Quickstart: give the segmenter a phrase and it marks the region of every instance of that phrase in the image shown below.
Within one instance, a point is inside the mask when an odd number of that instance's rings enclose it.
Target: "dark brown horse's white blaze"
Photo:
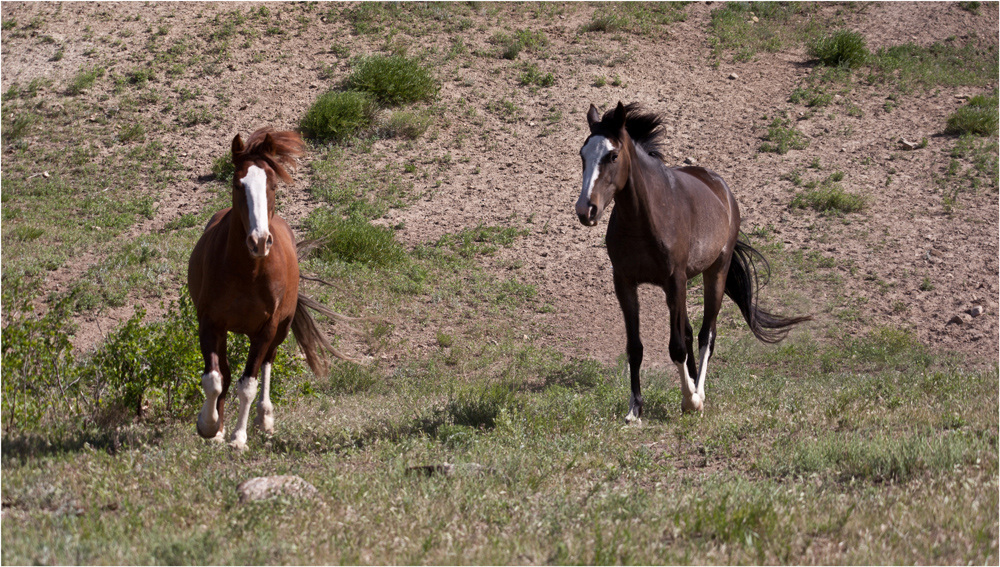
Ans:
[[[740,211],[733,195],[722,177],[702,167],[667,167],[662,160],[660,142],[663,134],[661,117],[641,112],[636,104],[619,104],[601,116],[592,104],[586,117],[591,131],[580,152],[583,163],[583,186],[575,210],[582,224],[594,227],[609,202],[615,201],[606,236],[607,250],[612,263],[614,288],[624,316],[631,385],[631,397],[626,422],[638,422],[642,412],[640,369],[643,353],[639,329],[638,284],[654,284],[665,290],[670,316],[669,356],[680,372],[684,411],[701,411],[704,405],[707,364],[714,350],[716,322],[724,293],[736,302],[754,335],[766,343],[781,341],[792,325],[811,319],[807,317],[781,318],[757,307],[758,281],[755,260],[766,266],[766,259],[740,238]],[[686,308],[687,280],[703,273],[704,285],[704,319],[699,335],[699,352],[696,360]]]
[[[198,315],[200,346],[206,363],[202,380],[206,398],[197,422],[197,430],[201,437],[224,440],[224,403],[232,380],[226,353],[227,331],[249,336],[250,346],[246,367],[236,387],[239,404],[237,423],[230,444],[239,449],[246,448],[249,407],[257,392],[259,376],[262,383],[261,397],[257,405],[256,425],[267,434],[273,430],[273,410],[270,398],[270,373],[277,349],[291,328],[312,370],[318,374],[325,373],[325,361],[318,350],[321,345],[341,358],[347,358],[332,348],[317,328],[306,308],[328,311],[298,291],[299,271],[295,237],[289,225],[275,213],[275,191],[278,178],[290,184],[293,180],[287,170],[295,165],[295,158],[304,154],[304,143],[295,132],[276,132],[267,128],[255,131],[244,144],[239,134],[232,141],[232,159],[235,168],[232,187],[232,207],[214,213],[189,260],[188,285]]]

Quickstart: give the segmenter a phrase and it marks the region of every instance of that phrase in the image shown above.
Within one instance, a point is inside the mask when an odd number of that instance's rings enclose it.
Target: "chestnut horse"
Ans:
[[[235,168],[232,185],[232,207],[215,212],[195,247],[189,261],[188,285],[198,317],[200,344],[205,363],[202,379],[206,399],[197,421],[197,431],[203,437],[222,441],[224,436],[224,407],[231,380],[231,373],[226,354],[227,333],[231,331],[249,336],[250,341],[249,356],[242,376],[237,383],[239,406],[236,428],[231,436],[231,445],[239,450],[246,447],[249,407],[257,392],[258,375],[263,383],[255,423],[265,434],[273,431],[273,409],[270,399],[270,374],[277,350],[291,328],[313,372],[320,376],[327,370],[320,346],[342,359],[350,359],[332,347],[316,326],[307,308],[335,317],[340,316],[298,292],[299,272],[296,242],[292,229],[275,211],[275,191],[278,179],[290,184],[292,180],[288,170],[304,152],[304,144],[298,134],[263,128],[254,132],[245,144],[237,134],[232,142],[232,161]]]
[[[613,269],[614,289],[624,316],[632,393],[626,423],[639,423],[643,408],[639,375],[644,350],[640,339],[637,287],[643,283],[658,285],[665,291],[670,317],[669,355],[681,374],[682,411],[703,411],[707,365],[714,349],[717,319],[724,292],[738,305],[753,334],[762,342],[773,343],[783,339],[791,326],[808,320],[812,317],[779,317],[757,307],[759,286],[755,259],[767,270],[766,259],[740,237],[740,210],[733,195],[723,178],[702,167],[669,167],[664,164],[660,147],[663,134],[661,117],[644,112],[634,103],[624,107],[621,102],[602,116],[592,104],[587,115],[590,133],[580,152],[583,163],[583,187],[575,208],[581,224],[595,226],[608,203],[616,201],[607,228],[606,245]],[[699,350],[697,361],[693,349],[692,329],[687,317],[686,300],[687,281],[699,274],[704,274],[704,319],[698,336]]]

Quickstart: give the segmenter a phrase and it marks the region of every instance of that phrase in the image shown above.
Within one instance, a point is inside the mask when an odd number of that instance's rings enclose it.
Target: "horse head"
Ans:
[[[303,154],[304,146],[299,136],[293,132],[276,132],[266,128],[254,132],[245,144],[238,133],[232,141],[232,158],[234,166],[233,187],[233,209],[243,226],[246,235],[246,243],[250,256],[254,258],[263,258],[267,256],[273,243],[273,237],[269,229],[269,223],[275,212],[275,191],[278,177],[288,183],[293,181],[285,166],[295,165],[295,157]]]
[[[627,113],[626,108],[620,101],[613,112],[607,112],[602,120],[596,107],[591,104],[587,117],[590,133],[579,153],[583,163],[583,186],[575,208],[580,222],[586,226],[594,226],[607,206],[618,192],[626,186],[630,171],[630,156],[626,149],[626,141],[630,138],[625,126]]]

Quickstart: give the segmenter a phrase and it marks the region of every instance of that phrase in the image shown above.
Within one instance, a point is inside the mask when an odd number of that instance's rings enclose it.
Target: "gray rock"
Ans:
[[[984,308],[980,305],[976,305],[965,312],[974,318],[981,316],[984,312]]]
[[[281,496],[297,498],[315,498],[317,493],[316,488],[298,476],[292,475],[278,475],[280,476],[260,477],[247,480],[240,484],[237,488],[240,503],[264,500]]]

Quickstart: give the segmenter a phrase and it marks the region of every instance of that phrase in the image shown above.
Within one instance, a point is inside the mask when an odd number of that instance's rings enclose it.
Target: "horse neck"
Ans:
[[[641,156],[633,141],[629,138],[624,145],[628,154],[630,167],[627,185],[615,196],[616,210],[622,211],[618,214],[625,216],[622,220],[627,220],[626,225],[652,227],[653,219],[650,213],[658,196],[652,194],[651,189],[644,180],[649,175],[642,175],[649,168]]]

